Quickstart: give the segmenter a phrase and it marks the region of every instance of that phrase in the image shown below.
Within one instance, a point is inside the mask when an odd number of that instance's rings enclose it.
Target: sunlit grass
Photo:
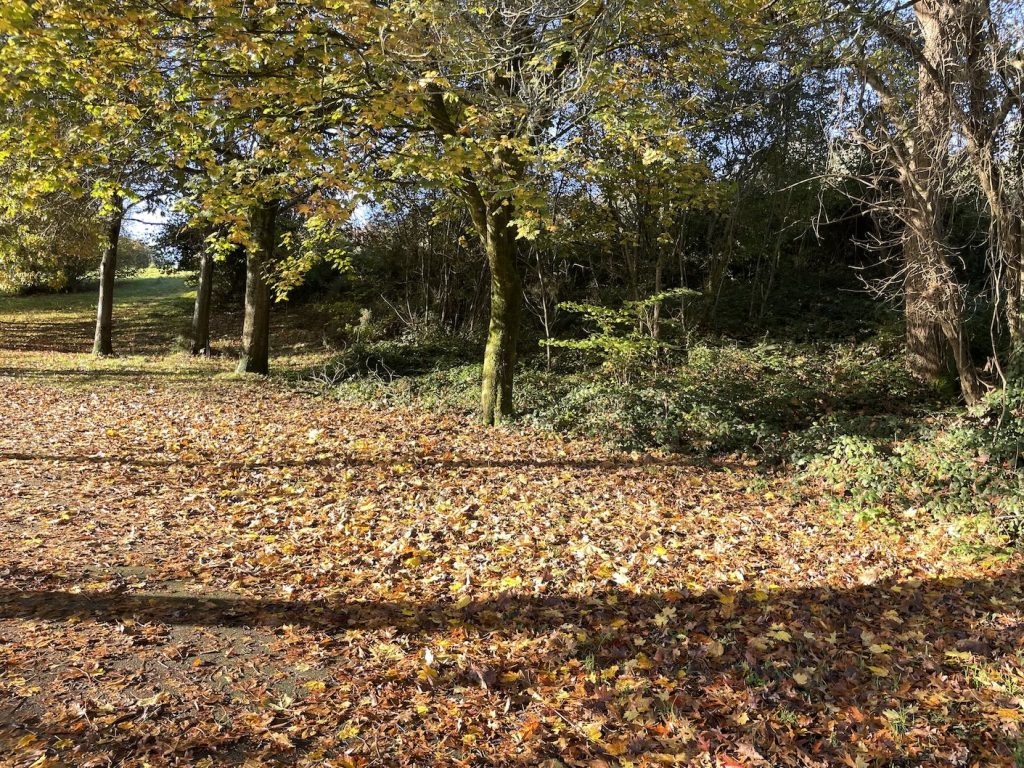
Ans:
[[[194,289],[186,286],[186,272],[169,273],[153,268],[141,271],[132,278],[118,281],[115,286],[115,311],[119,309],[129,314],[140,311],[149,314],[155,302],[163,309],[189,309],[195,294]],[[22,296],[0,294],[0,321],[14,321],[28,316],[40,320],[59,316],[79,315],[85,312],[94,312],[97,298],[94,285],[86,284],[80,290],[64,293],[41,293]]]
[[[213,357],[199,359],[188,354],[191,314],[196,290],[188,282],[186,273],[168,273],[149,268],[129,279],[118,281],[115,287],[114,328],[115,356],[102,358],[91,355],[96,299],[95,285],[73,292],[20,296],[0,295],[0,368],[10,374],[45,380],[63,387],[73,387],[107,381],[125,385],[151,386],[158,379],[217,376],[233,377],[241,329],[241,307],[220,307],[213,319]],[[317,331],[303,310],[275,304],[272,320],[272,368],[277,372],[297,376],[325,360],[333,352],[312,341]]]

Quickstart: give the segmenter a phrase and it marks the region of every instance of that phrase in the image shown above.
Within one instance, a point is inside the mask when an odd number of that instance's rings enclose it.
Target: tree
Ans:
[[[113,292],[122,222],[127,208],[144,200],[152,191],[161,162],[142,94],[161,78],[152,64],[151,49],[138,45],[148,20],[144,15],[123,16],[119,9],[99,4],[82,13],[65,3],[55,0],[35,3],[10,3],[0,14],[0,76],[4,94],[15,107],[5,111],[0,132],[0,156],[17,155],[26,172],[4,192],[31,204],[33,197],[58,189],[76,196],[90,195],[99,202],[98,214],[105,222],[105,242],[99,267],[100,281],[93,352],[98,355],[113,354]]]
[[[352,202],[345,197],[350,184],[349,154],[344,135],[334,128],[352,98],[350,74],[356,64],[329,53],[332,44],[351,52],[344,30],[363,21],[361,13],[341,14],[318,2],[285,6],[236,2],[193,3],[181,9],[158,9],[153,40],[171,41],[163,53],[169,63],[164,69],[165,86],[154,97],[165,113],[160,128],[161,139],[172,148],[175,164],[187,177],[179,188],[179,207],[212,231],[211,243],[220,254],[244,248],[247,261],[244,321],[239,372],[268,373],[271,292],[283,298],[297,271],[310,265],[302,257],[284,265],[279,258],[282,242],[277,220],[287,212],[301,213],[311,231],[321,234],[348,215]],[[206,294],[203,278],[213,267],[208,260],[202,271],[196,313],[201,338]]]
[[[964,398],[970,405],[981,399],[982,387],[970,353],[970,344],[963,322],[965,291],[954,274],[945,233],[946,206],[949,195],[949,164],[952,127],[944,96],[928,72],[929,67],[942,66],[952,51],[942,29],[945,20],[939,3],[922,0],[913,7],[922,39],[922,61],[918,65],[917,101],[910,135],[899,151],[900,163],[898,167],[905,209],[904,257],[906,264],[906,301],[908,321],[908,347],[912,354],[927,360],[930,368],[937,361],[925,357],[932,351],[931,324],[935,323],[947,342],[955,364]]]
[[[104,0],[71,10],[60,0],[45,0],[8,14],[32,28],[31,43],[16,50],[15,61],[61,74],[61,84],[81,102],[103,104],[98,112],[111,127],[91,114],[81,166],[100,171],[127,163],[111,149],[128,143],[166,176],[188,178],[178,189],[184,207],[221,231],[225,241],[246,247],[251,264],[241,369],[265,371],[270,283],[286,277],[276,263],[275,217],[286,211],[298,212],[312,229],[325,229],[389,185],[402,182],[441,190],[461,200],[473,225],[490,279],[490,319],[483,366],[481,409],[484,422],[495,423],[510,414],[522,301],[518,245],[539,235],[552,180],[571,159],[586,151],[578,140],[583,125],[607,122],[628,102],[631,119],[647,120],[667,103],[658,79],[697,81],[720,72],[723,58],[715,43],[728,35],[728,13],[721,7],[680,0],[655,5],[629,0],[595,3],[572,0],[518,0],[487,6],[470,3],[399,2],[338,4],[324,0],[285,4],[222,0],[166,5],[134,0]],[[107,196],[127,196],[131,184],[105,184]],[[655,138],[642,130],[620,133],[648,144]],[[85,77],[57,59],[66,52]]]
[[[902,285],[907,322],[907,346],[911,368],[922,380],[941,380],[947,353],[955,365],[963,397],[969,404],[979,401],[984,391],[970,351],[970,343],[964,323],[966,288],[957,277],[946,233],[948,204],[952,194],[955,130],[948,95],[933,75],[957,55],[957,35],[951,32],[953,5],[947,0],[922,0],[908,13],[886,7],[887,13],[867,14],[845,2],[840,19],[852,20],[857,38],[841,37],[844,57],[858,77],[862,88],[855,101],[862,119],[853,129],[853,136],[894,175],[899,195],[882,206],[901,224]],[[888,185],[884,174],[868,182],[882,196]]]
[[[210,316],[212,301],[213,278],[215,257],[212,248],[205,247],[201,250],[198,268],[198,281],[192,323],[192,331],[190,349],[192,355],[207,355],[211,354],[210,335]]]
[[[116,274],[118,247],[123,221],[123,199],[118,193],[111,198],[112,210],[106,232],[106,241],[100,266],[99,277],[99,294],[93,351],[95,355],[113,355],[112,337],[113,293]]]
[[[276,247],[274,221],[279,212],[302,204],[310,217],[345,216],[346,206],[339,203],[338,183],[346,156],[329,130],[343,104],[323,100],[325,81],[343,89],[339,58],[324,60],[317,45],[363,17],[327,11],[316,3],[288,8],[258,3],[226,2],[156,5],[140,0],[103,0],[80,7],[57,0],[15,4],[3,10],[5,91],[31,115],[16,132],[18,144],[46,156],[49,169],[74,168],[60,183],[76,183],[102,201],[111,239],[102,262],[96,351],[109,354],[116,229],[123,215],[122,201],[141,198],[140,190],[155,186],[173,190],[181,205],[221,233],[225,243],[247,246],[250,279],[240,369],[262,372],[268,370],[269,293]]]
[[[356,118],[395,147],[382,167],[394,178],[410,178],[458,196],[468,211],[490,274],[490,314],[481,385],[481,418],[490,425],[510,416],[522,299],[517,243],[537,237],[548,194],[547,180],[581,148],[574,138],[581,125],[617,110],[624,90],[640,92],[657,78],[674,74],[663,62],[683,63],[690,76],[716,67],[714,41],[724,34],[711,8],[695,3],[582,3],[571,0],[522,0],[483,6],[473,3],[438,4],[425,2],[390,3],[376,52],[378,80],[398,87],[361,106]],[[658,110],[655,88],[645,106],[648,112]],[[700,52],[692,34],[697,30],[704,35]],[[659,60],[644,44],[664,54]]]

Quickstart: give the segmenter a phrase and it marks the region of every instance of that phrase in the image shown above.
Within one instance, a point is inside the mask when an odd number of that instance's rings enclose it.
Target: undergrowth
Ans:
[[[941,519],[969,518],[971,525],[980,532],[990,528],[1019,543],[1024,533],[1024,480],[1020,473],[1021,450],[1024,445],[1024,391],[1016,389],[991,395],[984,405],[968,413],[956,411],[897,426],[892,434],[849,434],[835,429],[825,451],[800,457],[804,476],[821,479],[830,489],[834,506],[866,520],[911,521],[923,515]]]

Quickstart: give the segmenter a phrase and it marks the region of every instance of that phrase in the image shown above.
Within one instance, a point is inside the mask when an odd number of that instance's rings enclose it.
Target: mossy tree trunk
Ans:
[[[277,205],[271,202],[254,209],[252,216],[254,247],[247,249],[245,302],[242,341],[242,356],[235,371],[242,373],[253,373],[264,375],[269,374],[269,334],[270,292],[266,274],[275,253]]]
[[[93,352],[97,356],[113,355],[112,332],[113,297],[119,242],[123,219],[123,199],[116,195],[111,202],[115,209],[107,227],[107,240],[100,265],[99,290]]]
[[[207,247],[201,252],[197,291],[192,323],[192,330],[191,353],[195,355],[209,355],[211,351],[210,342],[210,314],[212,299],[212,284],[214,268],[214,255],[211,248]]]
[[[460,190],[484,250],[490,274],[490,313],[481,384],[481,419],[485,425],[496,425],[513,414],[513,388],[519,329],[523,299],[517,263],[517,230],[512,223],[514,207],[507,191],[521,183],[524,171],[524,162],[512,150],[498,150],[492,159],[493,176],[485,170],[480,178],[472,168],[464,167],[459,170]],[[426,104],[429,124],[440,140],[446,141],[461,134],[439,88],[431,85]],[[515,86],[509,78],[495,77],[491,84],[508,94]],[[480,179],[502,179],[496,190],[492,183],[480,184]],[[537,131],[545,121],[539,121]]]
[[[498,424],[513,414],[513,387],[522,304],[521,282],[516,261],[516,238],[514,229],[510,225],[511,205],[505,202],[487,211],[483,241],[491,277],[490,294],[491,303],[488,334],[484,357],[481,393],[481,418],[486,425]]]

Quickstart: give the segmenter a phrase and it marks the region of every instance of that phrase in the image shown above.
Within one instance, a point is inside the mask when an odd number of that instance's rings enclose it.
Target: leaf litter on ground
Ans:
[[[1024,744],[1020,557],[969,559],[951,556],[949,535],[938,527],[902,530],[866,526],[835,515],[816,489],[795,490],[791,480],[747,462],[694,464],[669,455],[626,454],[520,427],[489,430],[467,424],[463,417],[308,398],[265,381],[141,372],[129,387],[80,370],[74,355],[52,355],[45,375],[0,374],[0,531],[0,764],[15,766],[393,765],[738,766],[1013,765]],[[62,386],[61,373],[80,376],[74,387]]]

